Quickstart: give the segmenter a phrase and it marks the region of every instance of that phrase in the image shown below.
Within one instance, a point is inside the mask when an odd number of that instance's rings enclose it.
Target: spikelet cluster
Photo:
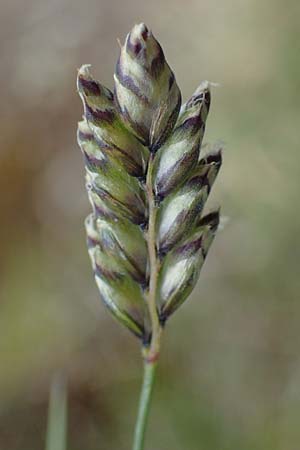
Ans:
[[[162,325],[185,300],[193,289],[219,224],[219,210],[213,211],[203,217],[202,212],[222,162],[221,149],[203,155],[201,149],[211,98],[209,82],[203,82],[185,104],[181,105],[181,94],[172,71],[167,63],[162,49],[152,33],[143,23],[135,26],[127,36],[117,63],[114,78],[114,94],[93,78],[88,65],[82,66],[78,73],[77,86],[84,108],[83,120],[78,124],[78,142],[84,156],[86,171],[86,186],[93,211],[85,221],[88,249],[101,298],[113,315],[146,344],[152,335],[147,300],[150,274],[147,240],[149,213],[149,202],[146,181],[150,154],[152,159],[152,192],[157,210],[155,250],[159,269],[156,297],[157,312]]]

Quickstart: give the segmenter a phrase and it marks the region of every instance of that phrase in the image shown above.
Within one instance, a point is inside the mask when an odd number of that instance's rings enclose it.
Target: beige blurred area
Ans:
[[[193,295],[167,324],[147,440],[146,450],[300,450],[300,272],[300,214],[299,205],[300,183],[299,115],[300,69],[300,7],[298,1],[260,0],[156,0],[148,1],[84,0],[2,0],[0,24],[0,78],[1,82],[0,123],[0,209],[1,213],[0,348],[0,450],[39,450],[44,448],[49,387],[56,372],[64,373],[68,380],[68,450],[126,450],[130,448],[141,378],[141,362],[139,344],[127,331],[114,322],[101,304],[93,278],[85,244],[83,221],[90,209],[85,192],[83,163],[76,141],[76,127],[83,111],[75,87],[77,69],[84,63],[92,63],[94,76],[112,89],[113,72],[119,49],[117,39],[122,41],[134,23],[145,22],[161,42],[186,100],[204,78],[216,83],[205,142],[224,141],[224,163],[207,208],[221,205],[226,224],[216,239]]]

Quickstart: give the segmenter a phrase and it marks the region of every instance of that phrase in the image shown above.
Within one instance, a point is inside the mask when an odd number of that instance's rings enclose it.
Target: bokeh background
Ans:
[[[300,272],[300,210],[299,96],[300,86],[300,5],[298,1],[261,0],[188,0],[117,1],[113,0],[2,0],[0,26],[1,101],[0,142],[1,279],[0,284],[0,450],[36,450],[44,448],[49,387],[55,373],[62,373],[68,378],[69,392],[68,450],[129,450],[141,380],[141,362],[138,344],[128,332],[113,321],[99,301],[86,250],[83,220],[90,209],[85,193],[83,163],[76,142],[76,125],[82,114],[82,107],[75,88],[76,70],[82,63],[91,63],[96,77],[110,88],[118,50],[117,37],[122,40],[135,23],[146,22],[161,42],[186,100],[203,78],[220,84],[213,92],[213,100],[205,141],[223,140],[226,145],[223,167],[210,200],[210,206],[222,205],[222,213],[228,217],[226,228],[218,234],[195,291],[187,303],[170,321],[166,331],[147,440],[147,450],[299,450],[300,434]]]

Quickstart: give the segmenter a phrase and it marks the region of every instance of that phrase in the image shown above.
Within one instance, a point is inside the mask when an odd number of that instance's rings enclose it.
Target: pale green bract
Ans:
[[[211,98],[209,82],[203,82],[185,104],[181,105],[181,94],[172,71],[167,63],[160,45],[151,32],[143,23],[135,26],[127,36],[118,60],[114,77],[114,94],[93,78],[88,65],[82,66],[78,73],[77,87],[84,106],[84,115],[78,126],[78,142],[84,156],[86,171],[86,186],[93,211],[85,221],[88,243],[88,249],[101,299],[115,317],[141,339],[145,346],[149,345],[153,331],[153,310],[148,299],[151,281],[155,277],[153,298],[161,328],[171,315],[186,299],[192,291],[199,277],[200,271],[217,230],[219,222],[219,209],[202,217],[204,207],[222,162],[221,149],[204,155],[201,149]],[[153,242],[157,274],[153,275],[153,253],[151,262],[150,232],[155,234]]]

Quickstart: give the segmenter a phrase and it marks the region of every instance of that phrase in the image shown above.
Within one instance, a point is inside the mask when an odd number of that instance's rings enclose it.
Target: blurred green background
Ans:
[[[138,344],[128,332],[113,321],[100,302],[86,251],[83,221],[90,209],[85,193],[83,164],[76,140],[76,127],[83,111],[75,88],[76,70],[82,63],[91,63],[96,77],[110,88],[118,50],[117,38],[123,39],[134,24],[144,20],[160,41],[186,100],[203,78],[221,84],[214,92],[205,141],[223,140],[226,145],[224,164],[209,202],[211,207],[221,204],[223,214],[229,218],[226,228],[218,234],[194,294],[167,326],[147,439],[147,450],[299,450],[300,434],[300,273],[300,210],[299,100],[300,82],[300,7],[298,1],[260,0],[186,1],[176,0],[128,1],[104,0],[2,0],[0,35],[1,88],[0,157],[1,262],[0,303],[0,450],[39,450],[44,448],[49,382],[58,370],[69,379],[69,450],[126,450],[130,448],[141,378],[141,362]]]

